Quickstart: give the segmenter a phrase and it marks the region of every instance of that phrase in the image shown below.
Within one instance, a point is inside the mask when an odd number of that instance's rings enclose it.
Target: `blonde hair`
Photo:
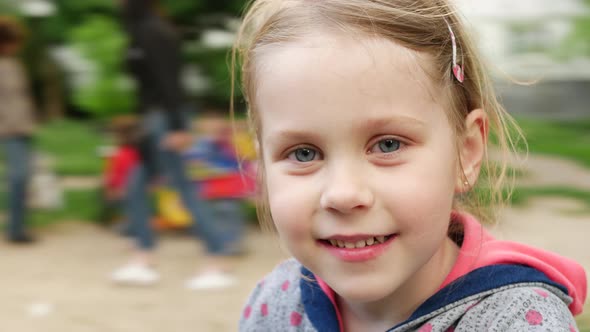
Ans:
[[[447,116],[458,138],[464,133],[465,118],[470,110],[481,108],[486,112],[489,123],[489,131],[501,153],[499,165],[490,162],[487,147],[485,151],[481,177],[470,192],[456,199],[454,208],[467,211],[475,215],[483,222],[491,223],[495,221],[494,213],[498,206],[504,205],[513,185],[505,186],[508,175],[508,159],[515,150],[518,141],[513,138],[524,139],[521,131],[512,118],[498,101],[491,80],[486,71],[474,43],[469,37],[463,24],[449,0],[258,0],[251,3],[245,15],[232,52],[232,97],[235,91],[236,70],[239,65],[242,91],[248,107],[248,115],[258,142],[261,136],[260,120],[255,99],[257,57],[264,47],[290,42],[325,28],[335,29],[348,34],[384,38],[419,53],[430,55],[434,62],[432,68],[428,73],[433,82],[439,82],[447,98]],[[273,229],[265,184],[263,163],[260,163],[259,176],[260,196],[258,210],[261,225],[267,229]],[[457,82],[452,73],[452,43],[449,25],[454,31],[459,62],[465,73],[464,83]],[[260,148],[260,158],[265,152]]]

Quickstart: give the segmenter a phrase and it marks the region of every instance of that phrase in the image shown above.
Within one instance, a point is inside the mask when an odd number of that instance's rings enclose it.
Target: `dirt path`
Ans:
[[[232,289],[212,292],[192,292],[183,288],[183,282],[198,268],[200,247],[191,238],[176,235],[164,236],[161,240],[158,254],[159,266],[163,279],[157,286],[148,288],[128,288],[115,286],[109,283],[107,277],[110,272],[124,262],[128,249],[128,243],[113,233],[89,224],[77,223],[65,223],[43,232],[42,241],[31,247],[15,247],[0,241],[0,265],[2,269],[0,288],[0,319],[2,323],[2,331],[35,332],[61,332],[65,331],[88,332],[103,332],[168,331],[172,332],[197,331],[235,331],[242,306],[249,292],[266,271],[270,271],[277,262],[285,258],[276,241],[255,231],[248,234],[248,245],[253,251],[238,263],[240,285]]]
[[[549,156],[531,154],[525,157],[521,156],[510,161],[511,167],[525,171],[523,176],[519,178],[516,185],[530,187],[549,187],[554,186],[575,188],[590,191],[590,170],[573,161]],[[492,158],[498,155],[492,154]]]
[[[255,230],[248,232],[247,242],[251,253],[238,261],[239,286],[229,290],[210,292],[190,292],[183,288],[183,281],[192,274],[200,264],[200,247],[191,238],[171,235],[162,237],[158,253],[159,267],[163,280],[158,286],[149,288],[121,288],[108,283],[107,275],[123,262],[128,252],[128,243],[112,232],[93,225],[76,222],[65,222],[41,231],[41,242],[31,247],[14,247],[0,240],[0,319],[3,331],[32,332],[61,332],[65,331],[88,332],[186,332],[191,331],[216,332],[235,331],[244,301],[255,283],[279,261],[285,258],[276,240]],[[501,224],[492,230],[499,238],[519,241],[544,248],[574,259],[590,271],[590,244],[587,239],[590,229],[590,216],[577,213],[579,206],[576,202],[555,198],[534,199],[523,207],[506,209],[501,216]],[[580,173],[574,173],[562,163],[558,170],[546,165],[536,165],[530,179],[552,178],[560,184],[583,184],[590,172],[582,169]],[[561,172],[574,176],[557,180]],[[583,188],[590,188],[586,183]]]

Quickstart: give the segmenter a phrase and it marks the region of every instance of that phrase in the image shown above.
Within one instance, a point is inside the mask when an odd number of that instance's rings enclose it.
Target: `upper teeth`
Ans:
[[[375,236],[377,237],[373,237],[363,240],[359,240],[354,242],[350,242],[339,240],[329,240],[329,241],[333,247],[334,246],[342,248],[362,248],[366,246],[371,246],[371,245],[383,243],[388,238],[385,236]]]

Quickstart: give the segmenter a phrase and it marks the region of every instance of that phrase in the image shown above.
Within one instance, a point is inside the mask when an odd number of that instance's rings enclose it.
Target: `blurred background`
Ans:
[[[0,240],[0,316],[5,331],[230,331],[236,329],[241,307],[253,285],[280,260],[286,257],[274,239],[258,230],[252,204],[245,201],[251,222],[246,239],[247,253],[238,259],[239,287],[228,292],[191,293],[178,286],[196,265],[195,244],[183,234],[184,223],[179,220],[173,203],[160,202],[158,227],[162,237],[159,264],[165,279],[157,287],[142,289],[122,289],[108,283],[107,273],[118,264],[126,244],[113,229],[116,221],[106,220],[101,196],[106,159],[115,144],[109,130],[114,120],[134,112],[137,106],[136,85],[127,73],[122,55],[128,41],[121,25],[116,0],[0,0],[0,15],[12,17],[25,27],[27,40],[18,57],[23,61],[30,86],[38,127],[33,136],[34,165],[28,203],[30,210],[27,222],[40,241],[22,248]],[[524,162],[515,161],[512,166],[517,179],[511,207],[502,212],[502,224],[494,229],[498,236],[530,243],[576,259],[590,270],[590,247],[586,238],[590,231],[590,0],[456,0],[492,69],[500,97],[509,112],[516,117],[528,140],[529,156]],[[245,0],[162,0],[160,9],[180,33],[183,65],[182,84],[189,100],[197,109],[229,111],[230,89],[228,56]],[[4,150],[0,150],[0,227],[6,227],[6,162]],[[590,312],[578,318],[581,331],[590,331]],[[238,102],[238,119],[243,118],[243,103]],[[241,144],[246,151],[249,144],[246,138]]]

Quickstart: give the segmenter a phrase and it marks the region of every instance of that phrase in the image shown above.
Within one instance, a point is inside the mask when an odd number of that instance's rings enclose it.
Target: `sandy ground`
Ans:
[[[111,231],[94,225],[77,222],[64,222],[39,232],[40,241],[31,247],[17,247],[0,240],[0,331],[19,332],[102,332],[106,331],[145,332],[177,332],[194,331],[213,332],[236,331],[243,304],[254,284],[279,261],[287,257],[274,238],[253,229],[247,235],[248,254],[236,262],[240,285],[224,291],[192,292],[183,288],[184,281],[194,273],[201,263],[201,246],[189,237],[167,234],[161,238],[158,254],[158,268],[164,278],[157,286],[146,288],[130,288],[118,287],[110,283],[107,278],[110,272],[124,262],[130,250],[126,241]],[[499,238],[519,241],[544,248],[574,259],[590,271],[590,215],[581,213],[581,206],[574,201],[552,198],[534,199],[521,208],[509,208],[502,213],[501,224],[492,230]],[[558,182],[555,168],[545,164],[532,167],[532,178],[551,178],[559,184],[576,183],[589,190],[586,180],[589,173],[585,170],[577,169],[571,164],[559,164],[558,174],[571,174]],[[590,328],[590,320],[584,320],[584,324]]]
[[[198,269],[201,247],[190,237],[175,235],[166,235],[161,238],[158,254],[158,268],[163,278],[157,286],[147,288],[115,286],[109,282],[107,277],[110,272],[124,262],[129,250],[128,243],[111,232],[92,225],[79,223],[64,223],[40,233],[41,241],[30,247],[16,247],[0,241],[0,311],[1,331],[35,332],[40,331],[54,332],[73,331],[79,332],[102,331],[172,331],[236,331],[242,305],[255,283],[280,260],[285,258],[275,240],[256,231],[249,232],[247,239],[251,253],[236,262],[240,280],[239,286],[224,291],[206,292],[195,292],[186,290],[182,283]]]

